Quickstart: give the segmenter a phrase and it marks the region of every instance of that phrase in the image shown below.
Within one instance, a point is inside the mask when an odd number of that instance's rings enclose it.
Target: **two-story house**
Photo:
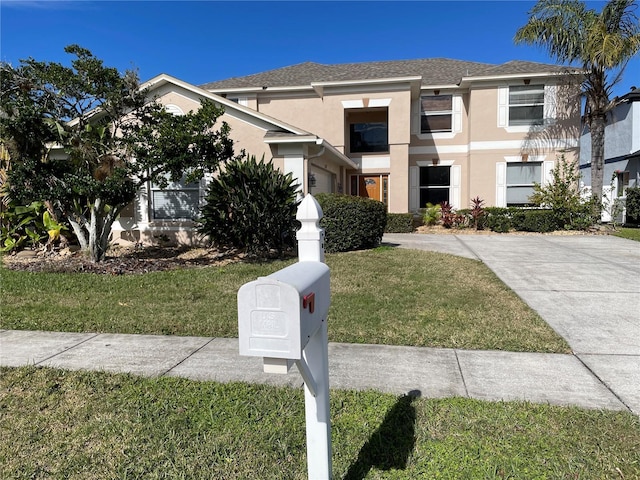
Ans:
[[[616,107],[609,113],[605,130],[603,189],[605,208],[602,217],[602,221],[612,221],[612,212],[618,221],[625,221],[621,212],[617,212],[611,208],[617,198],[624,198],[626,188],[640,186],[640,89],[633,87],[630,92],[620,98]],[[585,125],[580,138],[580,171],[584,185],[590,188],[591,182],[591,139],[589,129]]]
[[[579,91],[576,76],[564,67],[519,61],[498,65],[438,58],[432,59],[329,65],[304,63],[252,75],[213,82],[197,87],[163,74],[144,84],[176,115],[197,108],[201,98],[208,98],[222,105],[237,149],[270,160],[283,172],[291,172],[300,184],[301,193],[336,192],[370,197],[386,203],[390,212],[417,212],[427,204],[447,201],[455,208],[468,208],[473,197],[479,197],[489,206],[526,205],[536,183],[545,183],[561,153],[569,160],[577,160],[580,123]],[[206,182],[192,185],[175,184],[162,191],[149,184],[134,207],[124,214],[116,230],[137,231],[136,240],[163,233],[189,242],[189,220],[195,216]]]

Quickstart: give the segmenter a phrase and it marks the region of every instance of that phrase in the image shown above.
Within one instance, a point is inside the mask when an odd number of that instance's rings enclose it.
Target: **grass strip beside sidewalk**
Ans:
[[[388,248],[383,247],[375,250],[327,255],[327,262],[331,269],[332,303],[329,316],[329,338],[334,342],[443,347],[470,349],[569,353],[569,346],[546,323],[508,288],[481,262],[439,253]],[[0,328],[53,331],[161,334],[224,337],[237,337],[237,291],[242,284],[281,269],[290,262],[276,261],[267,263],[240,263],[217,267],[195,268],[133,275],[113,276],[77,273],[32,273],[13,271],[0,267],[0,302],[2,309]]]
[[[0,478],[40,478],[90,479],[143,478],[306,479],[306,450],[303,389],[192,381],[176,378],[143,378],[130,375],[93,372],[73,372],[45,368],[0,368]],[[492,403],[460,398],[435,400],[366,392],[331,391],[331,408],[334,478],[356,479],[565,478],[595,479],[612,478],[640,478],[640,420],[630,413],[600,411],[516,402]]]

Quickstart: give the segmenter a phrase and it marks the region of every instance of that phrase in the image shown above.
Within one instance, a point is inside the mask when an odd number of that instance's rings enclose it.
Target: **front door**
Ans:
[[[376,200],[381,200],[380,192],[381,194],[381,179],[379,175],[374,176],[360,176],[359,194],[360,196],[370,198]]]

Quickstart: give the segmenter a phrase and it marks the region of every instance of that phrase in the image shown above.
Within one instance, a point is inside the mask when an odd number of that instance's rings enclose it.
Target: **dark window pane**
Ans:
[[[452,111],[452,95],[440,95],[438,96],[421,97],[422,112],[435,112]]]
[[[383,122],[374,122],[370,123],[358,123],[350,124],[350,146],[351,152],[385,152],[389,150],[388,143],[387,123]]]
[[[448,202],[449,200],[449,188],[420,188],[420,208],[424,208],[429,202],[434,205],[439,204],[445,201]]]
[[[421,133],[434,132],[452,132],[452,118],[450,114],[445,115],[423,115],[421,118]]]
[[[420,167],[420,187],[431,186],[450,186],[450,166],[433,166],[431,167]]]

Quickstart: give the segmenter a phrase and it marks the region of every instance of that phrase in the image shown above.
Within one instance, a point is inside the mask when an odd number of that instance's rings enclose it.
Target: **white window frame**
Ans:
[[[167,187],[163,188],[151,182],[149,186],[150,217],[150,221],[155,222],[162,221],[166,221],[170,222],[175,221],[193,221],[197,215],[195,211],[193,216],[183,216],[167,217],[157,215],[157,211],[162,207],[156,205],[156,193],[161,192],[169,195],[174,194],[179,194],[180,192],[191,193],[196,192],[197,198],[197,203],[196,208],[198,211],[202,201],[202,184],[201,186],[202,181],[198,181],[187,184],[184,183],[184,176],[180,181],[176,182],[169,181]]]
[[[423,94],[419,97],[417,107],[417,125],[414,129],[414,133],[421,139],[453,139],[457,134],[462,132],[462,97],[460,94],[450,93],[444,93],[439,95],[431,94],[432,95]],[[432,96],[444,96],[449,94],[452,98],[452,107],[451,114],[452,118],[450,131],[430,132],[422,132],[421,126],[423,113],[422,108],[422,98]],[[436,112],[435,111],[430,113],[436,115],[440,115],[444,113],[449,113],[448,111]]]
[[[450,166],[449,202],[455,210],[462,208],[461,201],[461,165],[455,165],[453,160],[439,160],[435,166]],[[418,212],[423,206],[419,205],[419,195],[421,187],[419,183],[419,173],[420,167],[427,167],[434,166],[433,161],[420,160],[416,162],[416,166],[409,167],[409,209],[414,212]]]
[[[507,163],[505,181],[506,192],[505,199],[507,207],[510,206],[529,206],[528,202],[523,205],[519,204],[509,203],[509,188],[530,188],[533,195],[534,191],[534,186],[536,183],[541,184],[543,177],[543,162],[539,161],[534,162],[511,162]],[[509,168],[522,167],[525,166],[535,166],[539,167],[539,178],[530,183],[509,183]]]
[[[420,133],[423,134],[450,133],[452,133],[454,128],[453,121],[453,110],[454,112],[453,103],[453,95],[449,94],[440,94],[438,95],[424,95],[420,97],[420,115],[421,119],[420,126]],[[450,128],[442,130],[436,130],[422,131],[422,117],[428,117],[430,116],[448,116],[450,119]],[[435,99],[439,97],[449,97],[451,102],[451,108],[447,110],[431,110],[427,111],[423,110],[423,99]]]
[[[497,118],[498,127],[503,128],[510,133],[524,133],[528,132],[533,128],[544,126],[555,122],[556,114],[556,86],[539,83],[531,85],[511,85],[498,87],[498,120]],[[510,125],[510,111],[511,107],[520,106],[534,106],[542,106],[543,114],[539,122],[534,122],[524,125]],[[524,87],[528,88],[537,87],[541,88],[543,92],[543,103],[538,103],[511,105],[510,100],[510,92],[513,87]]]

